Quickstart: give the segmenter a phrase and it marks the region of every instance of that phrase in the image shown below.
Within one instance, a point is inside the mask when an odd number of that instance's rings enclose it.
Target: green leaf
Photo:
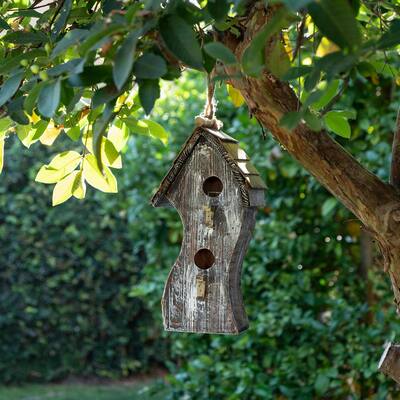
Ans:
[[[328,129],[332,131],[336,134],[347,139],[351,137],[351,128],[345,116],[341,112],[335,111],[330,111],[324,116],[324,120],[326,125]]]
[[[339,80],[335,80],[328,83],[325,81],[321,82],[318,86],[318,89],[322,91],[322,93],[323,93],[319,99],[311,104],[311,107],[316,110],[319,110],[326,106],[332,99],[336,94],[338,90],[340,82]]]
[[[389,29],[380,39],[377,44],[377,48],[383,50],[398,45],[400,42],[400,20],[396,18],[396,20],[391,21]]]
[[[2,18],[0,18],[0,28],[3,30],[7,30],[11,29],[10,25]]]
[[[70,75],[68,78],[68,84],[73,87],[83,87],[92,86],[99,83],[112,83],[112,67],[108,65],[94,65],[92,66],[86,66],[81,73],[77,74]]]
[[[265,63],[266,68],[273,74],[278,78],[282,78],[287,72],[290,68],[291,63],[289,57],[283,44],[280,40],[276,40],[271,50],[270,51],[269,56]]]
[[[164,75],[167,71],[167,67],[165,62],[163,58],[157,55],[150,53],[146,53],[140,57],[135,63],[133,68],[133,72],[136,77],[142,79],[155,79],[159,78]]]
[[[90,33],[86,38],[84,42],[80,45],[79,50],[81,55],[84,55],[90,51],[98,48],[103,41],[110,36],[123,30],[123,26],[119,24],[112,24],[106,28],[100,29],[96,26],[97,29]]]
[[[102,147],[103,137],[108,126],[111,123],[115,116],[113,112],[115,102],[107,103],[102,112],[93,125],[93,146],[94,154],[98,163],[98,166],[101,171],[103,169],[102,160]]]
[[[296,79],[307,74],[311,72],[312,68],[313,67],[307,66],[301,66],[297,67],[293,67],[288,70],[281,79],[287,81]]]
[[[168,15],[168,16],[161,18],[159,22],[159,28],[161,36],[167,47],[177,58],[189,66],[196,69],[203,70],[203,63],[201,49],[191,26],[182,18],[176,15]]]
[[[5,140],[5,136],[0,133],[0,175],[3,169],[4,163],[4,150]]]
[[[160,140],[163,144],[167,144],[169,136],[168,132],[159,124],[157,122],[149,120],[145,120],[141,121],[144,122],[147,126],[148,127],[150,136],[151,136]]]
[[[120,93],[114,85],[115,84],[113,84],[101,88],[101,89],[96,90],[92,98],[92,102],[91,104],[93,109],[95,109],[100,106],[106,103],[108,103],[114,100]]]
[[[14,68],[18,66],[21,61],[24,60],[30,61],[38,57],[46,56],[47,54],[45,50],[38,49],[34,49],[18,55],[12,57],[8,57],[3,60],[0,66],[0,74],[2,74],[6,73],[10,71]]]
[[[160,97],[160,89],[158,80],[142,80],[139,84],[139,98],[142,106],[146,114],[149,115],[153,108],[156,100]]]
[[[329,389],[329,385],[330,381],[328,376],[322,373],[320,373],[317,377],[314,384],[315,392],[316,390],[317,394],[321,394],[325,393]]]
[[[113,78],[116,86],[119,90],[123,87],[129,76],[132,70],[134,60],[136,45],[139,36],[139,32],[135,31],[129,34],[125,39],[118,49],[115,58],[113,70]]]
[[[153,121],[146,119],[142,120],[138,120],[133,117],[128,117],[123,120],[131,132],[159,139],[165,144],[168,142],[169,135],[167,131],[159,124]]]
[[[117,183],[115,177],[107,166],[103,166],[104,175],[100,170],[95,156],[91,154],[87,154],[85,158],[82,169],[84,178],[90,185],[99,190],[104,192],[111,193],[117,193]]]
[[[230,6],[229,2],[225,0],[208,0],[207,5],[207,9],[211,16],[217,21],[223,21],[227,15],[228,11],[229,13]]]
[[[347,0],[319,0],[308,5],[308,10],[314,22],[323,34],[325,36],[342,48],[346,48],[353,49],[360,46],[362,39],[354,11]]]
[[[34,109],[41,90],[46,84],[46,82],[41,82],[37,84],[36,84],[28,94],[24,101],[24,108],[26,112],[31,116]]]
[[[64,129],[66,133],[73,141],[77,141],[79,138],[81,134],[80,126],[78,125],[75,126],[69,129]]]
[[[320,118],[314,114],[308,111],[302,116],[307,124],[312,130],[317,132],[321,130],[322,126],[322,124]]]
[[[304,8],[310,3],[315,0],[283,0],[283,2],[290,10],[295,12],[302,8]]]
[[[54,40],[63,29],[64,29],[71,11],[73,1],[71,0],[65,0],[62,4],[58,17],[54,23],[54,27],[52,31],[52,37]]]
[[[20,31],[18,32],[11,32],[5,35],[2,39],[4,41],[10,43],[22,45],[30,44],[37,45],[48,42],[49,38],[42,32],[30,32]]]
[[[275,14],[269,22],[258,32],[245,50],[242,57],[242,67],[244,72],[248,75],[253,76],[257,76],[261,73],[265,66],[264,48],[269,38],[285,26],[288,13],[284,8],[280,8]]]
[[[19,72],[9,78],[2,86],[0,90],[0,107],[4,105],[17,91],[22,81],[24,74],[23,72]]]
[[[333,197],[332,197],[328,199],[322,204],[321,210],[321,214],[323,217],[327,217],[333,210],[338,204],[338,201]]]
[[[316,85],[319,81],[321,76],[321,72],[319,68],[317,67],[315,67],[306,78],[304,82],[304,89],[309,92],[313,90]]]
[[[74,171],[68,175],[58,182],[55,186],[53,190],[52,201],[52,205],[55,206],[60,204],[66,201],[71,197],[73,193],[73,189],[76,177],[79,171]]]
[[[65,51],[67,50],[74,45],[78,43],[89,34],[89,30],[79,29],[75,29],[66,33],[66,35],[58,42],[57,43],[52,52],[51,57],[54,58],[61,54]]]
[[[29,148],[30,146],[34,141],[35,130],[29,125],[17,125],[16,128],[17,135],[18,137],[25,147]]]
[[[41,90],[38,99],[38,110],[40,114],[47,118],[52,118],[57,110],[60,102],[61,90],[61,83],[60,79],[56,79],[58,80],[47,83]]]
[[[204,47],[204,50],[211,56],[216,59],[218,59],[228,65],[237,63],[237,61],[236,57],[232,52],[231,50],[221,43],[219,42],[209,42],[211,43],[207,43]]]
[[[12,121],[11,119],[7,117],[4,117],[0,119],[0,136],[5,135],[10,127],[12,126]]]
[[[280,120],[280,125],[290,130],[291,130],[297,127],[297,126],[300,122],[302,117],[302,113],[292,111],[294,112],[289,112],[284,115]]]

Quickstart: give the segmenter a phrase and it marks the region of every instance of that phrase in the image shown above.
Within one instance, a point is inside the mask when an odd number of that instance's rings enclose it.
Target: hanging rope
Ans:
[[[216,101],[214,96],[215,90],[215,82],[213,78],[215,74],[215,69],[209,74],[207,76],[207,96],[205,106],[203,113],[195,117],[195,125],[198,127],[204,126],[204,127],[212,129],[219,130],[222,128],[223,124],[222,122],[218,120],[215,116],[216,110]]]

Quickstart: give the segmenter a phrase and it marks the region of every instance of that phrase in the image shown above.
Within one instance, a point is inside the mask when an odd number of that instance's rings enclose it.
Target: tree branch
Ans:
[[[400,107],[398,112],[397,117],[392,146],[392,158],[391,165],[390,182],[396,189],[400,189]]]
[[[355,215],[360,219],[364,226],[377,241],[383,256],[385,267],[391,278],[396,304],[400,306],[400,230],[398,226],[400,219],[400,197],[394,187],[384,182],[365,168],[325,131],[316,133],[301,122],[293,132],[281,126],[279,122],[286,113],[297,109],[298,99],[291,87],[265,71],[259,78],[247,77],[232,79],[230,83],[239,90],[245,99],[251,112],[287,150],[299,162],[324,186]],[[223,41],[236,55],[239,61],[244,50],[258,31],[272,16],[273,10],[255,6],[243,24],[242,34],[239,38],[228,32],[224,32]],[[227,75],[234,76],[237,71],[235,66],[225,66]],[[270,50],[267,45],[266,58]]]

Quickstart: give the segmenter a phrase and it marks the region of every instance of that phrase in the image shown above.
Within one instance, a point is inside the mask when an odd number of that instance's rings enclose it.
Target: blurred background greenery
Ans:
[[[119,193],[111,196],[92,190],[85,201],[72,200],[53,209],[50,204],[51,188],[33,182],[37,171],[57,150],[36,144],[28,151],[16,140],[7,140],[6,163],[0,188],[0,364],[0,400],[56,398],[61,399],[211,399],[386,399],[395,396],[395,384],[378,372],[376,368],[385,343],[400,333],[400,324],[393,307],[390,285],[368,235],[360,229],[359,223],[280,147],[249,115],[245,105],[237,108],[231,103],[224,86],[218,89],[218,116],[224,123],[224,130],[241,142],[268,185],[267,206],[258,213],[256,231],[244,263],[242,282],[245,303],[251,328],[239,336],[197,335],[162,332],[160,301],[165,280],[180,248],[183,227],[175,210],[151,208],[148,201],[186,137],[192,132],[194,116],[201,112],[205,99],[203,75],[188,72],[180,82],[163,86],[163,97],[152,116],[170,132],[169,145],[145,136],[132,136],[124,156],[124,168],[118,173]],[[382,179],[387,179],[392,135],[396,111],[400,104],[394,81],[389,73],[373,80],[360,74],[340,104],[358,113],[352,124],[352,139],[340,141]],[[63,150],[77,145],[66,136],[58,139]],[[81,383],[89,379],[90,385],[67,384],[72,377]],[[160,370],[166,374],[161,380]]]

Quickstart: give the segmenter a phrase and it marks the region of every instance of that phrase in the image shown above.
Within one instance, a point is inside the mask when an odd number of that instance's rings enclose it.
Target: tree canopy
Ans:
[[[230,84],[232,80],[259,76],[264,73],[272,74],[276,79],[289,82],[299,98],[297,110],[286,113],[280,120],[280,125],[293,130],[301,121],[317,132],[324,127],[331,132],[344,138],[354,138],[360,133],[352,129],[352,119],[356,118],[356,110],[336,108],[337,102],[355,78],[378,83],[380,76],[393,77],[393,81],[400,85],[398,46],[400,42],[400,1],[319,0],[268,2],[212,0],[205,1],[113,0],[35,0],[1,1],[0,10],[0,83],[0,168],[3,164],[4,141],[14,133],[27,148],[37,142],[50,147],[60,135],[67,135],[72,142],[39,170],[35,181],[54,185],[53,205],[60,204],[73,196],[80,199],[85,197],[87,183],[97,189],[106,192],[117,192],[117,182],[111,169],[122,167],[121,152],[131,134],[148,135],[166,142],[169,136],[162,126],[148,118],[160,94],[163,81],[177,79],[184,68],[193,68],[208,74],[215,83],[227,82],[232,102],[239,106],[243,101],[241,94]],[[245,16],[268,3],[269,22],[260,25],[239,58],[223,41],[226,36],[240,37],[246,34],[241,27]]]

